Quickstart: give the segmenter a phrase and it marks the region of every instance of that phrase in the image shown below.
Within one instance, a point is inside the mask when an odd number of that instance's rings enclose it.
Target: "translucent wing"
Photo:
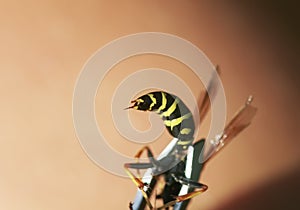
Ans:
[[[223,132],[215,137],[214,139],[210,140],[208,147],[206,146],[202,162],[206,161],[216,154],[219,150],[223,148],[225,144],[227,144],[236,136],[250,124],[257,111],[257,108],[252,106],[251,103],[254,97],[250,96],[249,96],[244,106],[240,109],[226,126]]]
[[[207,162],[205,162],[216,154],[222,148],[227,144],[237,135],[248,126],[255,115],[257,110],[256,108],[250,105],[253,97],[249,97],[246,103],[235,115],[232,119],[227,125],[222,133],[218,135],[214,139],[210,141],[208,149],[204,150],[207,153],[203,155],[204,139],[200,140],[193,145],[194,150],[192,154],[193,154],[193,159],[192,166],[189,166],[189,162],[188,157],[191,154],[188,154],[186,162],[186,167],[193,167],[192,168],[192,173],[187,177],[194,181],[198,181],[200,177],[202,169]],[[174,204],[174,210],[185,210],[191,200],[187,200],[182,202]],[[182,191],[187,192],[191,192],[195,189],[182,186]]]
[[[199,98],[198,104],[200,117],[200,120],[203,120],[208,112],[210,107],[210,100],[212,101],[214,98],[216,94],[219,87],[218,84],[217,80],[217,76],[220,74],[220,70],[219,66],[216,66],[216,70],[213,74],[211,79],[208,85],[208,87],[206,91],[203,91]]]

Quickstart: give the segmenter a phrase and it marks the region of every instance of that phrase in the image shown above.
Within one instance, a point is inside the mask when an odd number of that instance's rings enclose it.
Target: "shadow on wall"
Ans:
[[[237,196],[219,205],[215,210],[225,209],[228,210],[264,210],[268,209],[277,210],[296,210],[300,209],[300,165],[296,168],[295,168],[282,176],[271,180],[270,176],[270,181],[260,186],[253,188],[248,191]]]

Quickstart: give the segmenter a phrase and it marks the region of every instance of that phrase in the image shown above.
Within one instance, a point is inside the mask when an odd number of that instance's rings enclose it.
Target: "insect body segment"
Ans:
[[[194,134],[195,126],[192,114],[186,105],[178,97],[168,93],[160,91],[157,92],[152,92],[144,95],[133,101],[132,100],[133,106],[129,107],[137,110],[148,111],[153,111],[157,113],[162,119],[169,133],[174,137],[178,139],[177,145],[178,149],[186,149],[188,145],[192,144],[194,138]]]

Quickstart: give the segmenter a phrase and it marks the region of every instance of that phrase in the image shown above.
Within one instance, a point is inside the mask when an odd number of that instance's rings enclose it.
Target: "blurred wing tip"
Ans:
[[[254,98],[251,94],[247,99],[245,105],[247,106],[251,106],[253,110],[254,110],[254,114],[255,112],[256,114],[257,108],[253,106],[252,107],[251,104]]]
[[[247,105],[250,105],[252,102],[254,98],[251,94],[247,99],[246,102]]]

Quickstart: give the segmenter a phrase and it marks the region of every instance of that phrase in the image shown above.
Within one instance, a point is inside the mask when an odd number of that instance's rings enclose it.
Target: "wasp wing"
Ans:
[[[206,161],[212,157],[226,145],[236,136],[248,126],[249,126],[251,122],[257,111],[257,108],[251,105],[252,100],[253,100],[252,96],[249,96],[244,106],[240,109],[226,126],[223,132],[218,135],[216,135],[214,139],[210,140],[208,146],[205,147],[204,152],[203,159],[199,161],[201,161],[205,162]]]
[[[216,136],[214,140],[209,143],[210,146],[208,150],[206,150],[207,153],[202,152],[204,151],[205,140],[203,139],[195,143],[193,146],[192,158],[188,156],[191,154],[189,153],[185,160],[186,162],[186,172],[191,171],[185,176],[193,181],[198,182],[199,179],[204,166],[210,158],[217,154],[220,149],[224,147],[225,144],[227,144],[236,136],[250,124],[258,109],[251,105],[252,97],[250,96],[247,101],[245,105],[238,111],[232,119],[226,126],[224,130],[221,134]],[[190,200],[186,200],[179,203],[174,204],[174,210],[185,210],[189,204]],[[183,185],[179,195],[186,194],[194,191],[194,188]]]
[[[217,91],[220,87],[218,81],[218,76],[220,73],[220,69],[218,65],[216,67],[216,71],[214,71],[208,85],[207,90],[202,92],[199,98],[198,104],[200,117],[200,120],[203,120],[208,112],[210,107],[210,101],[212,101],[215,97],[217,93]]]

